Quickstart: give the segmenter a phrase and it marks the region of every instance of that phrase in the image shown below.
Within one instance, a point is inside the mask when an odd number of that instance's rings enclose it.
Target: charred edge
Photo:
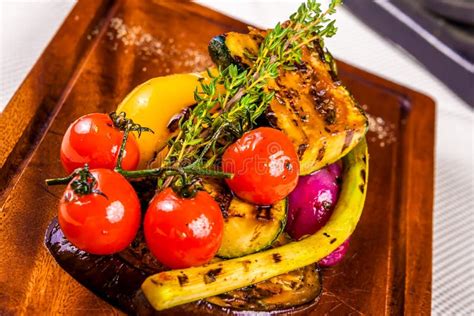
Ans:
[[[330,244],[332,244],[337,241],[337,238],[334,238],[330,240]]]
[[[236,63],[237,63],[241,65],[245,65],[245,63],[244,63],[242,58],[240,56],[234,55],[236,56],[232,56]]]
[[[152,278],[150,279],[151,283],[152,283],[157,286],[161,286],[163,284],[159,282]]]
[[[364,184],[360,184],[359,187],[360,192],[363,193],[364,193],[365,188]]]
[[[297,153],[300,160],[302,158],[305,152],[309,145],[305,143],[304,144],[300,144],[298,147]]]
[[[315,110],[323,117],[326,124],[331,125],[335,123],[336,119],[336,112],[334,108],[333,103],[330,97],[325,89],[319,89],[313,85],[311,87],[309,92],[313,99],[314,105]],[[315,80],[317,81],[317,77]]]
[[[224,218],[225,219],[229,217],[229,213],[228,211],[230,204],[232,200],[233,199],[232,194],[228,194],[224,193],[225,194],[219,194],[215,197],[214,198],[215,200],[218,204],[220,206],[221,212]]]
[[[292,112],[297,116],[299,117],[300,115],[300,111],[296,106],[295,101],[298,102],[299,96],[299,92],[294,89],[290,88],[283,91],[282,92],[283,95],[288,101],[287,105],[288,104],[291,111]]]
[[[323,157],[324,158],[326,147],[326,145],[322,145],[324,146],[320,148],[318,152],[318,157],[317,155],[316,161],[322,161]]]
[[[325,232],[324,231],[323,236],[324,236],[328,238],[332,237],[327,233]]]
[[[252,33],[250,36],[251,36],[252,40],[256,42],[259,46],[260,45],[264,38],[259,34]]]
[[[257,210],[257,217],[256,215],[257,220],[272,220],[272,217],[271,206],[256,206]]]
[[[274,253],[272,256],[274,263],[278,263],[282,261],[282,258],[280,254],[278,253]]]
[[[342,153],[349,147],[352,141],[354,135],[354,131],[352,130],[347,130],[346,133],[344,143],[342,147],[341,152]]]
[[[187,275],[183,273],[184,274],[180,275],[177,276],[178,280],[179,283],[181,287],[185,285],[185,284],[189,282],[189,279]]]
[[[330,108],[326,110],[326,115],[324,117],[326,124],[331,125],[335,123],[336,117],[336,113],[335,109]]]
[[[321,61],[321,62],[326,63],[326,59],[325,54],[323,47],[323,45],[319,39],[317,39],[313,41],[314,45],[313,44],[314,50],[315,51],[316,51]]]
[[[365,184],[366,176],[366,170],[364,169],[362,169],[360,173],[360,175],[362,179],[362,180]]]
[[[265,115],[270,125],[270,126],[274,127],[274,128],[278,126],[278,120],[276,115],[273,111],[267,110],[266,115]],[[268,110],[270,108],[269,106]]]
[[[304,73],[309,70],[308,69],[308,68],[305,62],[300,62],[302,63],[296,63],[293,65],[296,69],[298,72],[302,72]]]
[[[242,261],[242,262],[244,269],[244,271],[247,272],[249,271],[249,266],[251,263],[251,261],[249,260],[246,260]]]
[[[218,268],[216,269],[212,269],[207,272],[204,276],[204,283],[207,284],[211,283],[216,281],[216,277],[222,272],[222,268]]]
[[[259,231],[255,232],[250,240],[250,242],[253,242],[260,236],[261,232],[262,231]]]
[[[286,104],[285,101],[282,96],[279,92],[276,92],[275,96],[275,100],[281,105],[285,105]],[[278,78],[276,79],[278,80]],[[278,83],[278,81],[276,82]]]

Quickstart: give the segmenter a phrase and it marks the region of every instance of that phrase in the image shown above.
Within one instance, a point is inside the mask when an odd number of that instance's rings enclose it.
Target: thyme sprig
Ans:
[[[208,71],[209,81],[201,80],[200,89],[195,91],[196,106],[192,110],[189,117],[180,121],[180,133],[170,141],[168,153],[162,165],[178,167],[191,166],[198,168],[208,168],[215,167],[216,162],[230,143],[254,126],[258,118],[264,113],[274,96],[274,92],[266,89],[267,82],[278,77],[281,68],[288,69],[294,68],[296,64],[301,63],[303,46],[311,47],[316,40],[322,43],[324,37],[332,37],[336,32],[335,20],[329,17],[335,13],[335,9],[343,0],[332,0],[327,10],[323,11],[320,4],[314,0],[309,0],[300,6],[287,22],[282,24],[278,23],[273,30],[268,31],[259,48],[258,53],[254,55],[248,52],[246,57],[253,62],[251,66],[243,70],[233,63],[224,69],[220,69],[216,76]],[[171,184],[173,180],[164,181],[164,186]]]
[[[123,113],[110,113],[114,126],[124,131],[122,143],[120,148],[115,171],[128,178],[158,177],[159,189],[170,186],[184,197],[192,197],[201,186],[199,178],[203,176],[222,178],[231,178],[232,174],[226,173],[216,169],[216,162],[230,143],[254,126],[258,118],[264,113],[274,96],[274,92],[265,88],[270,80],[277,78],[281,69],[292,69],[302,61],[302,50],[304,46],[312,47],[317,40],[322,46],[324,37],[332,37],[336,32],[335,20],[329,17],[335,13],[335,9],[343,0],[332,0],[327,10],[321,11],[321,5],[315,0],[306,0],[286,23],[276,25],[274,29],[267,32],[256,55],[246,51],[246,56],[253,64],[245,69],[233,64],[215,74],[208,71],[209,81],[202,80],[194,95],[196,104],[188,117],[184,116],[179,123],[180,131],[177,136],[169,140],[168,154],[159,168],[133,171],[125,171],[121,166],[129,133],[134,130],[140,136],[142,132],[154,132],[150,129],[136,124]],[[86,164],[83,169],[78,169],[67,177],[45,180],[48,185],[65,184],[71,181],[71,186],[76,193],[83,195],[93,193],[105,195],[96,189],[96,181]]]

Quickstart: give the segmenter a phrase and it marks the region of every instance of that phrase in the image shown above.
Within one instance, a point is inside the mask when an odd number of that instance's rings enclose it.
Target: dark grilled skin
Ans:
[[[301,175],[309,174],[339,159],[349,152],[362,138],[366,133],[368,124],[365,115],[357,103],[337,77],[337,70],[336,65],[329,52],[323,49],[319,42],[315,41],[310,47],[303,47],[302,61],[290,70],[281,69],[280,74],[275,80],[268,83],[267,89],[276,93],[266,112],[266,118],[270,125],[281,130],[287,134],[294,144],[299,155]],[[246,57],[244,52],[257,53],[258,47],[265,35],[264,31],[252,29],[248,34],[243,34],[231,32],[212,40],[209,49],[212,53],[213,59],[218,65],[224,59],[226,64],[235,63],[249,67],[253,62]],[[217,46],[222,49],[213,50]]]

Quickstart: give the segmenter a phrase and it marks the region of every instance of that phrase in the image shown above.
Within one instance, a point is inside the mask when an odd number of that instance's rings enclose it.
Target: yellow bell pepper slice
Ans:
[[[123,112],[136,123],[152,129],[154,133],[144,133],[137,139],[140,151],[140,159],[139,168],[145,168],[147,164],[154,156],[158,152],[165,146],[167,141],[173,134],[167,127],[170,121],[174,116],[195,103],[194,96],[194,91],[200,86],[199,81],[204,76],[196,73],[188,73],[186,74],[177,74],[155,78],[151,79],[140,85],[130,92],[119,105],[117,109],[117,113]]]

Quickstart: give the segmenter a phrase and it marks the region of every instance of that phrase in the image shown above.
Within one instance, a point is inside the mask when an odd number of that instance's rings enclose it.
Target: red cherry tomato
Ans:
[[[82,116],[70,125],[63,138],[61,146],[60,156],[62,164],[65,170],[70,173],[87,163],[91,169],[98,168],[114,169],[123,137],[123,132],[114,126],[112,120],[107,114],[99,113],[93,113]],[[132,170],[136,169],[140,158],[138,145],[134,135],[130,133],[128,138],[122,163],[122,168],[126,170]]]
[[[183,268],[205,264],[211,260],[220,247],[223,233],[223,217],[219,206],[213,198],[206,192],[200,191],[192,198],[181,198],[171,188],[167,188],[155,196],[150,203],[144,221],[144,232],[147,245],[154,256],[161,262],[171,268]]]
[[[270,205],[284,198],[296,187],[299,174],[299,163],[297,154],[291,141],[283,132],[269,127],[261,127],[246,133],[234,143],[227,148],[222,157],[222,167],[225,172],[234,173],[234,178],[225,180],[233,192],[239,197],[251,203],[262,205]]]
[[[133,240],[139,227],[141,216],[139,200],[133,188],[123,176],[109,169],[96,169],[89,171],[97,181],[95,189],[101,192],[106,196],[95,193],[80,195],[74,192],[70,183],[66,189],[60,202],[58,219],[60,226],[66,237],[71,243],[80,249],[93,254],[105,255],[114,253],[125,249]]]

